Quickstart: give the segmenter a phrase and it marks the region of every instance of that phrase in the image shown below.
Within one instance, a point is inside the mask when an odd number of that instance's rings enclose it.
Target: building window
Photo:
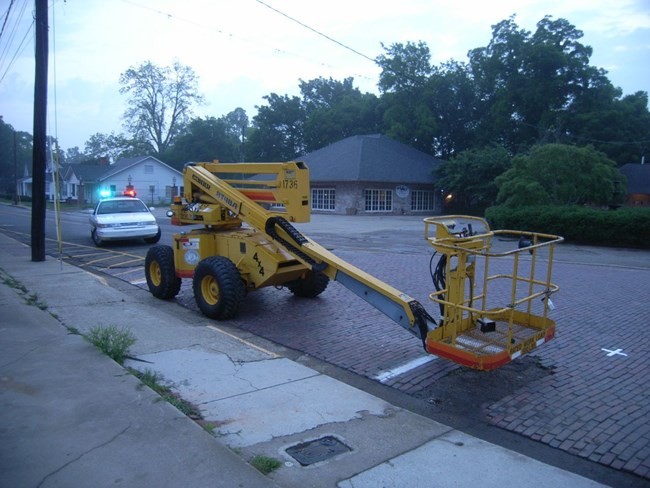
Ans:
[[[365,190],[365,212],[387,212],[392,211],[392,190],[371,189],[369,190]]]
[[[152,165],[144,165],[144,173],[147,174],[153,174],[154,172],[154,166]]]
[[[311,206],[313,210],[327,210],[331,211],[335,210],[335,189],[331,188],[312,188],[311,193]]]
[[[435,192],[429,191],[416,190],[411,192],[411,211],[431,211],[435,210]]]

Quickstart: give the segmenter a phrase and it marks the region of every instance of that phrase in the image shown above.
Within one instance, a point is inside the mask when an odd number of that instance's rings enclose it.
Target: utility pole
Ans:
[[[32,261],[36,262],[45,261],[45,227],[46,205],[45,185],[46,155],[46,135],[48,56],[48,11],[47,0],[35,0],[35,69],[34,102],[33,143],[33,175],[32,198],[31,242],[32,254]]]

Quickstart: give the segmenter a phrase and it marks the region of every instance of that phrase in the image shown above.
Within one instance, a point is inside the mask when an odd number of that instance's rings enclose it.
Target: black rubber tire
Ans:
[[[234,317],[245,295],[245,287],[239,271],[232,261],[225,257],[219,256],[211,256],[201,261],[194,270],[193,289],[196,302],[203,314],[212,319],[225,320]]]
[[[147,238],[144,238],[145,243],[149,244],[153,244],[158,243],[161,237],[161,229],[159,228],[157,233],[155,236]]]
[[[321,294],[328,287],[329,279],[325,274],[318,272],[308,271],[306,277],[287,284],[288,288],[294,295],[305,298],[314,298]]]
[[[182,280],[175,275],[174,252],[172,247],[164,245],[157,245],[149,248],[145,260],[145,274],[148,287],[150,292],[157,298],[166,300],[174,298],[178,294],[180,290]]]
[[[93,228],[91,231],[91,238],[96,246],[98,247],[102,247],[104,244],[104,242],[98,237],[96,232],[96,228]]]

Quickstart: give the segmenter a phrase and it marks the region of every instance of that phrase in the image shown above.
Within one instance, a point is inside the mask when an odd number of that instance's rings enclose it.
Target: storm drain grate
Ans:
[[[344,444],[336,438],[332,436],[327,436],[299,444],[286,449],[286,452],[303,466],[307,466],[319,462],[326,460],[343,453],[350,452],[351,448]]]

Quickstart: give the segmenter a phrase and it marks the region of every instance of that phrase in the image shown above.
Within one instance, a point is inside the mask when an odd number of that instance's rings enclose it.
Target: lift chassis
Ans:
[[[468,366],[480,369],[494,369],[541,344],[539,334],[547,341],[553,336],[554,324],[546,315],[547,303],[540,319],[536,319],[532,309],[522,312],[527,318],[520,317],[515,299],[511,308],[515,313],[508,315],[510,308],[482,310],[474,308],[475,301],[487,306],[487,291],[474,297],[476,253],[486,255],[492,235],[486,222],[479,219],[485,233],[462,236],[450,230],[451,220],[425,219],[425,236],[441,256],[449,256],[437,288],[430,298],[440,306],[442,317],[438,320],[432,317],[418,301],[338,257],[297,230],[292,224],[310,221],[310,192],[308,167],[302,162],[223,164],[215,161],[211,163],[189,163],[184,169],[184,196],[175,198],[168,213],[173,225],[201,225],[187,232],[174,233],[172,246],[158,245],[150,248],[145,261],[145,273],[149,290],[158,299],[171,299],[179,293],[182,279],[191,279],[196,302],[202,313],[211,318],[222,320],[234,317],[246,294],[268,286],[285,287],[299,297],[313,298],[324,292],[330,280],[336,281],[379,310],[420,340],[427,351]],[[533,297],[549,297],[558,287],[550,283],[550,260],[548,278],[544,283],[534,278],[527,278]],[[541,247],[552,246],[562,238],[526,233],[532,244],[525,249],[535,256]],[[466,336],[476,327],[483,327],[482,338],[504,346],[497,352],[494,346],[469,347]],[[500,324],[494,331],[484,328],[487,322]],[[438,228],[436,237],[428,237],[429,228]],[[516,273],[509,278],[518,283],[522,280]],[[533,291],[538,286],[544,287],[544,292]],[[533,332],[522,335],[521,329]],[[522,250],[513,252],[517,257]]]

